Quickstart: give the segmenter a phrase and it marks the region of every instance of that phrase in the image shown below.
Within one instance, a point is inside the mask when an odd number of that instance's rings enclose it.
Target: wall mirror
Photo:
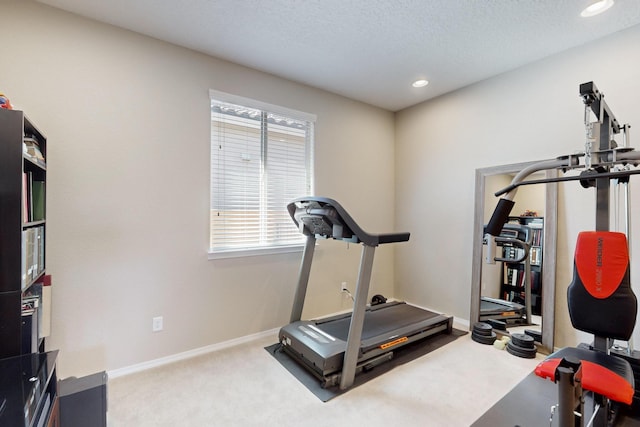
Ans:
[[[533,224],[527,226],[534,236],[530,251],[532,286],[536,290],[531,298],[533,316],[524,324],[506,328],[508,334],[510,330],[522,332],[524,328],[541,332],[541,343],[538,347],[539,351],[548,354],[553,351],[554,339],[555,285],[556,261],[557,219],[557,205],[558,183],[552,183],[520,186],[512,213],[514,224],[526,224],[532,220]],[[508,185],[515,174],[536,161],[476,169],[475,181],[475,203],[473,237],[472,272],[472,282],[470,312],[470,326],[486,317],[482,308],[492,298],[509,301],[523,302],[517,298],[518,292],[513,292],[519,285],[518,269],[503,263],[485,264],[486,247],[483,243],[484,226],[489,220],[499,198],[493,194]],[[557,170],[548,170],[531,178],[555,178],[558,174]],[[501,255],[501,248],[497,248],[497,255]],[[538,216],[532,216],[530,211],[534,211]],[[537,279],[538,285],[533,284]],[[536,228],[540,231],[531,231]]]

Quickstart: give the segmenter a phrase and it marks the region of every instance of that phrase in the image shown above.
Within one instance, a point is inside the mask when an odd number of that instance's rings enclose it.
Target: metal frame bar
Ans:
[[[359,354],[366,307],[375,250],[374,246],[363,245],[360,265],[354,300],[354,306],[350,324],[345,354],[344,353],[343,367],[341,376],[340,389],[344,390],[349,387],[354,383]]]
[[[290,324],[301,319],[310,273],[315,247],[316,239],[314,235],[308,235],[306,241],[301,262],[298,282],[295,295],[290,320]]]
[[[581,368],[579,365],[576,370],[566,367],[558,367],[556,371],[556,376],[558,387],[558,412],[559,420],[558,425],[561,427],[569,427],[584,426],[584,401],[582,395],[582,389],[580,384],[581,378]],[[576,420],[576,409],[580,417]]]

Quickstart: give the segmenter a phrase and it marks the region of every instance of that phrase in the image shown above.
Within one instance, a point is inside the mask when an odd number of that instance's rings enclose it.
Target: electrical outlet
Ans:
[[[342,282],[341,285],[341,292],[343,292],[347,291],[347,282]]]
[[[154,317],[152,320],[152,331],[154,332],[158,332],[163,330],[163,317],[161,316],[157,316],[159,317]]]

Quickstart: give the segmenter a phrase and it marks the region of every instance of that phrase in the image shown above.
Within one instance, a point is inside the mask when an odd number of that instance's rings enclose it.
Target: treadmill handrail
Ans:
[[[494,261],[513,263],[519,263],[525,260],[529,253],[533,238],[531,228],[525,225],[508,223],[503,226],[500,236],[494,237],[494,241],[497,246],[516,246],[523,249],[523,251],[517,258],[493,257]],[[486,233],[487,225],[485,225],[485,237],[483,240],[483,244],[487,245]]]
[[[288,211],[292,219],[298,228],[303,234],[308,236],[313,234],[317,237],[328,238],[351,241],[357,243],[361,242],[366,245],[375,247],[381,244],[394,243],[408,241],[410,237],[410,232],[378,233],[369,233],[363,230],[341,205],[336,201],[332,199],[324,197],[305,196],[293,200],[287,206]],[[320,218],[327,223],[332,225],[339,222],[338,227],[332,227],[331,235],[327,232],[319,233],[312,232],[300,219],[300,216],[312,216]],[[335,213],[335,217],[330,215]]]

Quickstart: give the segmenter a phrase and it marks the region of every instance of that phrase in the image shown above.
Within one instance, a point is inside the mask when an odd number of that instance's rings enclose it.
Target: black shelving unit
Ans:
[[[529,255],[531,275],[531,306],[532,314],[537,315],[541,315],[542,291],[543,240],[544,232],[544,218],[532,216],[509,217],[509,222],[526,226],[530,228],[532,235],[532,242],[529,251]],[[501,278],[501,298],[505,300],[520,303],[524,305],[524,262],[519,263],[504,263]],[[505,250],[518,250],[515,248],[505,248]]]
[[[28,295],[34,293],[34,284],[42,280],[45,274],[46,202],[46,157],[47,143],[46,138],[25,115],[22,111],[0,109],[0,359],[44,350],[44,343],[36,336],[34,340],[31,334],[30,323],[37,322],[35,314],[30,320],[28,307],[23,307]],[[33,147],[33,140],[38,145],[41,156],[29,154],[26,147]]]

